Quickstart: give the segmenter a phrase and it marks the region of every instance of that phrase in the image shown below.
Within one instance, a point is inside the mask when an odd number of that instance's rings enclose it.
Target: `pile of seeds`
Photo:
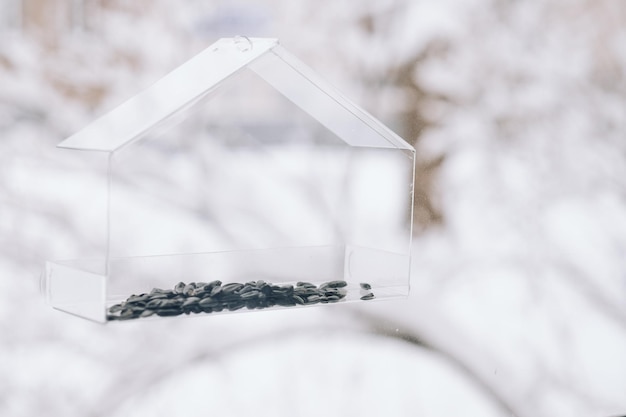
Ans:
[[[180,282],[172,289],[166,290],[155,288],[149,293],[137,295],[131,295],[126,301],[112,306],[108,309],[107,320],[126,320],[152,316],[177,316],[183,314],[220,312],[224,310],[235,311],[245,307],[249,309],[261,309],[276,306],[283,306],[310,305],[320,303],[333,303],[343,300],[347,294],[347,282],[342,280],[330,281],[319,286],[306,282],[299,282],[295,285],[276,285],[260,280],[243,283],[228,283],[223,285],[221,281],[217,280],[209,283],[200,282],[187,284]],[[361,300],[370,300],[374,298],[370,285],[366,283],[360,283]]]

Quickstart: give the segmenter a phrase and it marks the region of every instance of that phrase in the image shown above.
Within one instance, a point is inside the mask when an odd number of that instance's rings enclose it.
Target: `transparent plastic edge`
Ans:
[[[408,251],[409,257],[408,274],[408,278],[407,296],[410,295],[411,289],[412,256],[413,244],[414,221],[415,199],[415,186],[416,164],[416,152],[413,148],[412,164],[410,197],[409,224],[409,234]]]
[[[44,291],[46,300],[51,307],[64,312],[100,323],[106,323],[106,275],[97,274],[56,262],[47,261],[45,273],[46,274]]]
[[[373,130],[395,148],[415,151],[414,147],[368,112],[348,98],[336,88],[321,78],[309,67],[278,44],[271,49],[272,53],[287,65],[332,99]],[[263,75],[259,74],[264,79]]]
[[[237,45],[238,38],[222,38],[145,89],[57,145],[57,147],[73,149],[112,152],[150,130],[161,122],[215,88],[227,78],[270,50],[278,44],[278,40],[271,38],[245,38],[252,46],[246,49]]]

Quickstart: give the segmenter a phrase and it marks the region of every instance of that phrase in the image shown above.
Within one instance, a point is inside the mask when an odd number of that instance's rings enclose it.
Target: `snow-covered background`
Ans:
[[[626,2],[612,0],[478,1],[443,0],[438,2],[398,0],[351,2],[235,1],[1,0],[0,17],[0,416],[314,415],[533,416],[613,416],[626,414]],[[101,326],[49,309],[39,292],[39,276],[45,259],[53,259],[56,253],[89,245],[60,199],[64,170],[54,151],[54,145],[223,36],[238,34],[278,37],[289,50],[413,144],[418,149],[412,295],[403,301]]]

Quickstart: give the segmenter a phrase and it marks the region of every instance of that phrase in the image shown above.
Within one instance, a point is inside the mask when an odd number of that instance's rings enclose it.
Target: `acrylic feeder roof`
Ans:
[[[309,68],[280,46],[277,39],[236,37],[221,39],[138,94],[60,143],[57,147],[92,151],[113,152],[143,137],[172,116],[188,108],[216,89],[227,79],[247,67],[344,141],[349,146],[405,149],[414,150],[411,146],[364,110],[350,101],[335,89],[323,81]]]

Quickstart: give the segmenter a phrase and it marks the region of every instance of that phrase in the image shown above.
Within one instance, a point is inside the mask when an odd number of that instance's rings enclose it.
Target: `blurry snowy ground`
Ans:
[[[604,416],[626,414],[626,6],[623,2],[586,0],[537,2],[378,1],[356,6],[272,1],[266,6],[236,2],[211,6],[196,0],[183,7],[163,2],[66,2],[99,10],[72,29],[61,13],[42,12],[29,20],[38,2],[24,0],[23,34],[19,34],[13,0],[0,8],[0,265],[0,416],[66,416],[253,415]],[[61,251],[90,244],[75,228],[55,196],[62,192],[51,184],[63,175],[51,161],[53,145],[222,36],[238,33],[280,37],[287,48],[416,145],[419,157],[412,293],[407,301],[222,316],[191,320],[169,320],[101,327],[48,309],[38,292],[38,276],[44,260]]]

